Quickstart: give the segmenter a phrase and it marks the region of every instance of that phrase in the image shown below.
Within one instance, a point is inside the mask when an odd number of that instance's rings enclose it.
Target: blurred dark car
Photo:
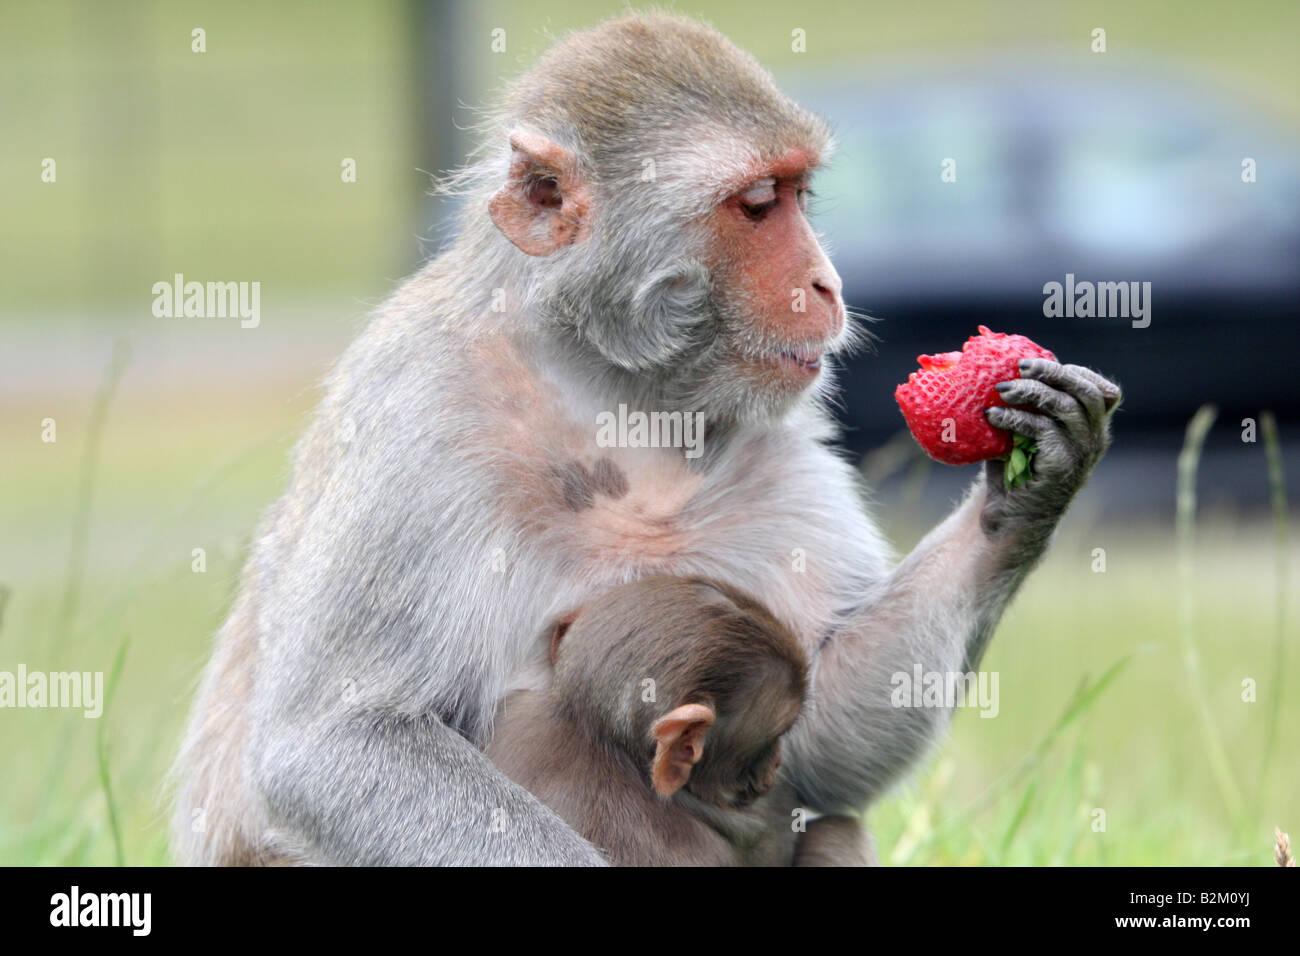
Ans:
[[[1172,440],[1200,403],[1216,401],[1227,421],[1273,408],[1285,422],[1300,419],[1300,396],[1294,369],[1300,277],[1300,176],[1294,143],[1267,119],[1180,76],[1119,72],[1099,57],[1072,67],[1023,59],[997,70],[915,66],[786,82],[791,94],[832,121],[840,149],[814,184],[813,219],[828,241],[850,305],[871,314],[878,347],[847,362],[842,413],[848,446],[861,452],[903,427],[891,395],[922,353],[956,349],[979,325],[1029,335],[1068,361],[1094,367],[1118,379],[1127,390],[1120,442],[1160,429]],[[1043,284],[1064,281],[1068,272],[1079,281],[1151,282],[1150,327],[1134,329],[1129,319],[1045,317]],[[1242,182],[1242,160],[1255,160],[1258,182]],[[941,182],[941,162],[956,160],[956,182]]]

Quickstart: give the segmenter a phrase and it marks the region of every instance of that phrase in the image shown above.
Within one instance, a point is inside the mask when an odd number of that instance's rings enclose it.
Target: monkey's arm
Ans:
[[[600,853],[532,795],[503,776],[471,743],[434,718],[370,713],[316,722],[312,727],[280,727],[265,740],[255,769],[275,826],[310,845],[304,848],[312,859],[334,865],[606,865]]]
[[[1026,574],[1045,550],[1058,519],[1109,443],[1109,417],[1120,400],[1119,388],[1088,369],[1041,360],[1022,363],[1022,377],[1001,390],[1005,401],[1034,409],[993,408],[988,413],[991,423],[1034,438],[1038,448],[1029,485],[1009,490],[1004,487],[1001,461],[990,461],[960,506],[922,541],[827,638],[813,662],[809,705],[794,730],[788,770],[803,799],[822,812],[849,812],[863,807],[923,753],[947,724],[951,709],[945,706],[912,706],[912,695],[895,692],[914,681],[918,666],[923,674],[961,674],[976,668],[1002,613]]]

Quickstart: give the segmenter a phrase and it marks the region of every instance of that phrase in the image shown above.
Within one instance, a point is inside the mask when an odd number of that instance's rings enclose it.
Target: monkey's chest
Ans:
[[[789,474],[788,461],[752,459],[747,467],[725,467],[709,472],[692,470],[669,458],[621,453],[617,450],[553,464],[542,477],[547,490],[534,517],[570,569],[578,570],[584,597],[619,583],[655,574],[700,575],[728,582],[758,597],[811,643],[820,639],[838,608],[853,602],[861,577],[850,572],[855,545],[846,541],[857,513],[850,496],[843,519],[836,521],[837,508],[826,501],[828,490],[833,503],[839,488],[811,487],[798,469]]]

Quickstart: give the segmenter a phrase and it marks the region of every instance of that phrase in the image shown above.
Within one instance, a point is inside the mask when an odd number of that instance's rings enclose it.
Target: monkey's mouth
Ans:
[[[822,368],[822,351],[817,348],[782,349],[778,354],[779,361],[790,364],[809,373],[816,373]]]

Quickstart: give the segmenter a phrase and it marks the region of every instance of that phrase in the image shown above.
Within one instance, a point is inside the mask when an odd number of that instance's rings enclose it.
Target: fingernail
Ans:
[[[1031,368],[1034,360],[1028,359],[1022,359],[1018,361],[1018,366],[1021,371],[1025,371]]]
[[[1012,387],[1012,383],[1004,382],[995,385],[995,390],[1000,393],[1004,393]]]

